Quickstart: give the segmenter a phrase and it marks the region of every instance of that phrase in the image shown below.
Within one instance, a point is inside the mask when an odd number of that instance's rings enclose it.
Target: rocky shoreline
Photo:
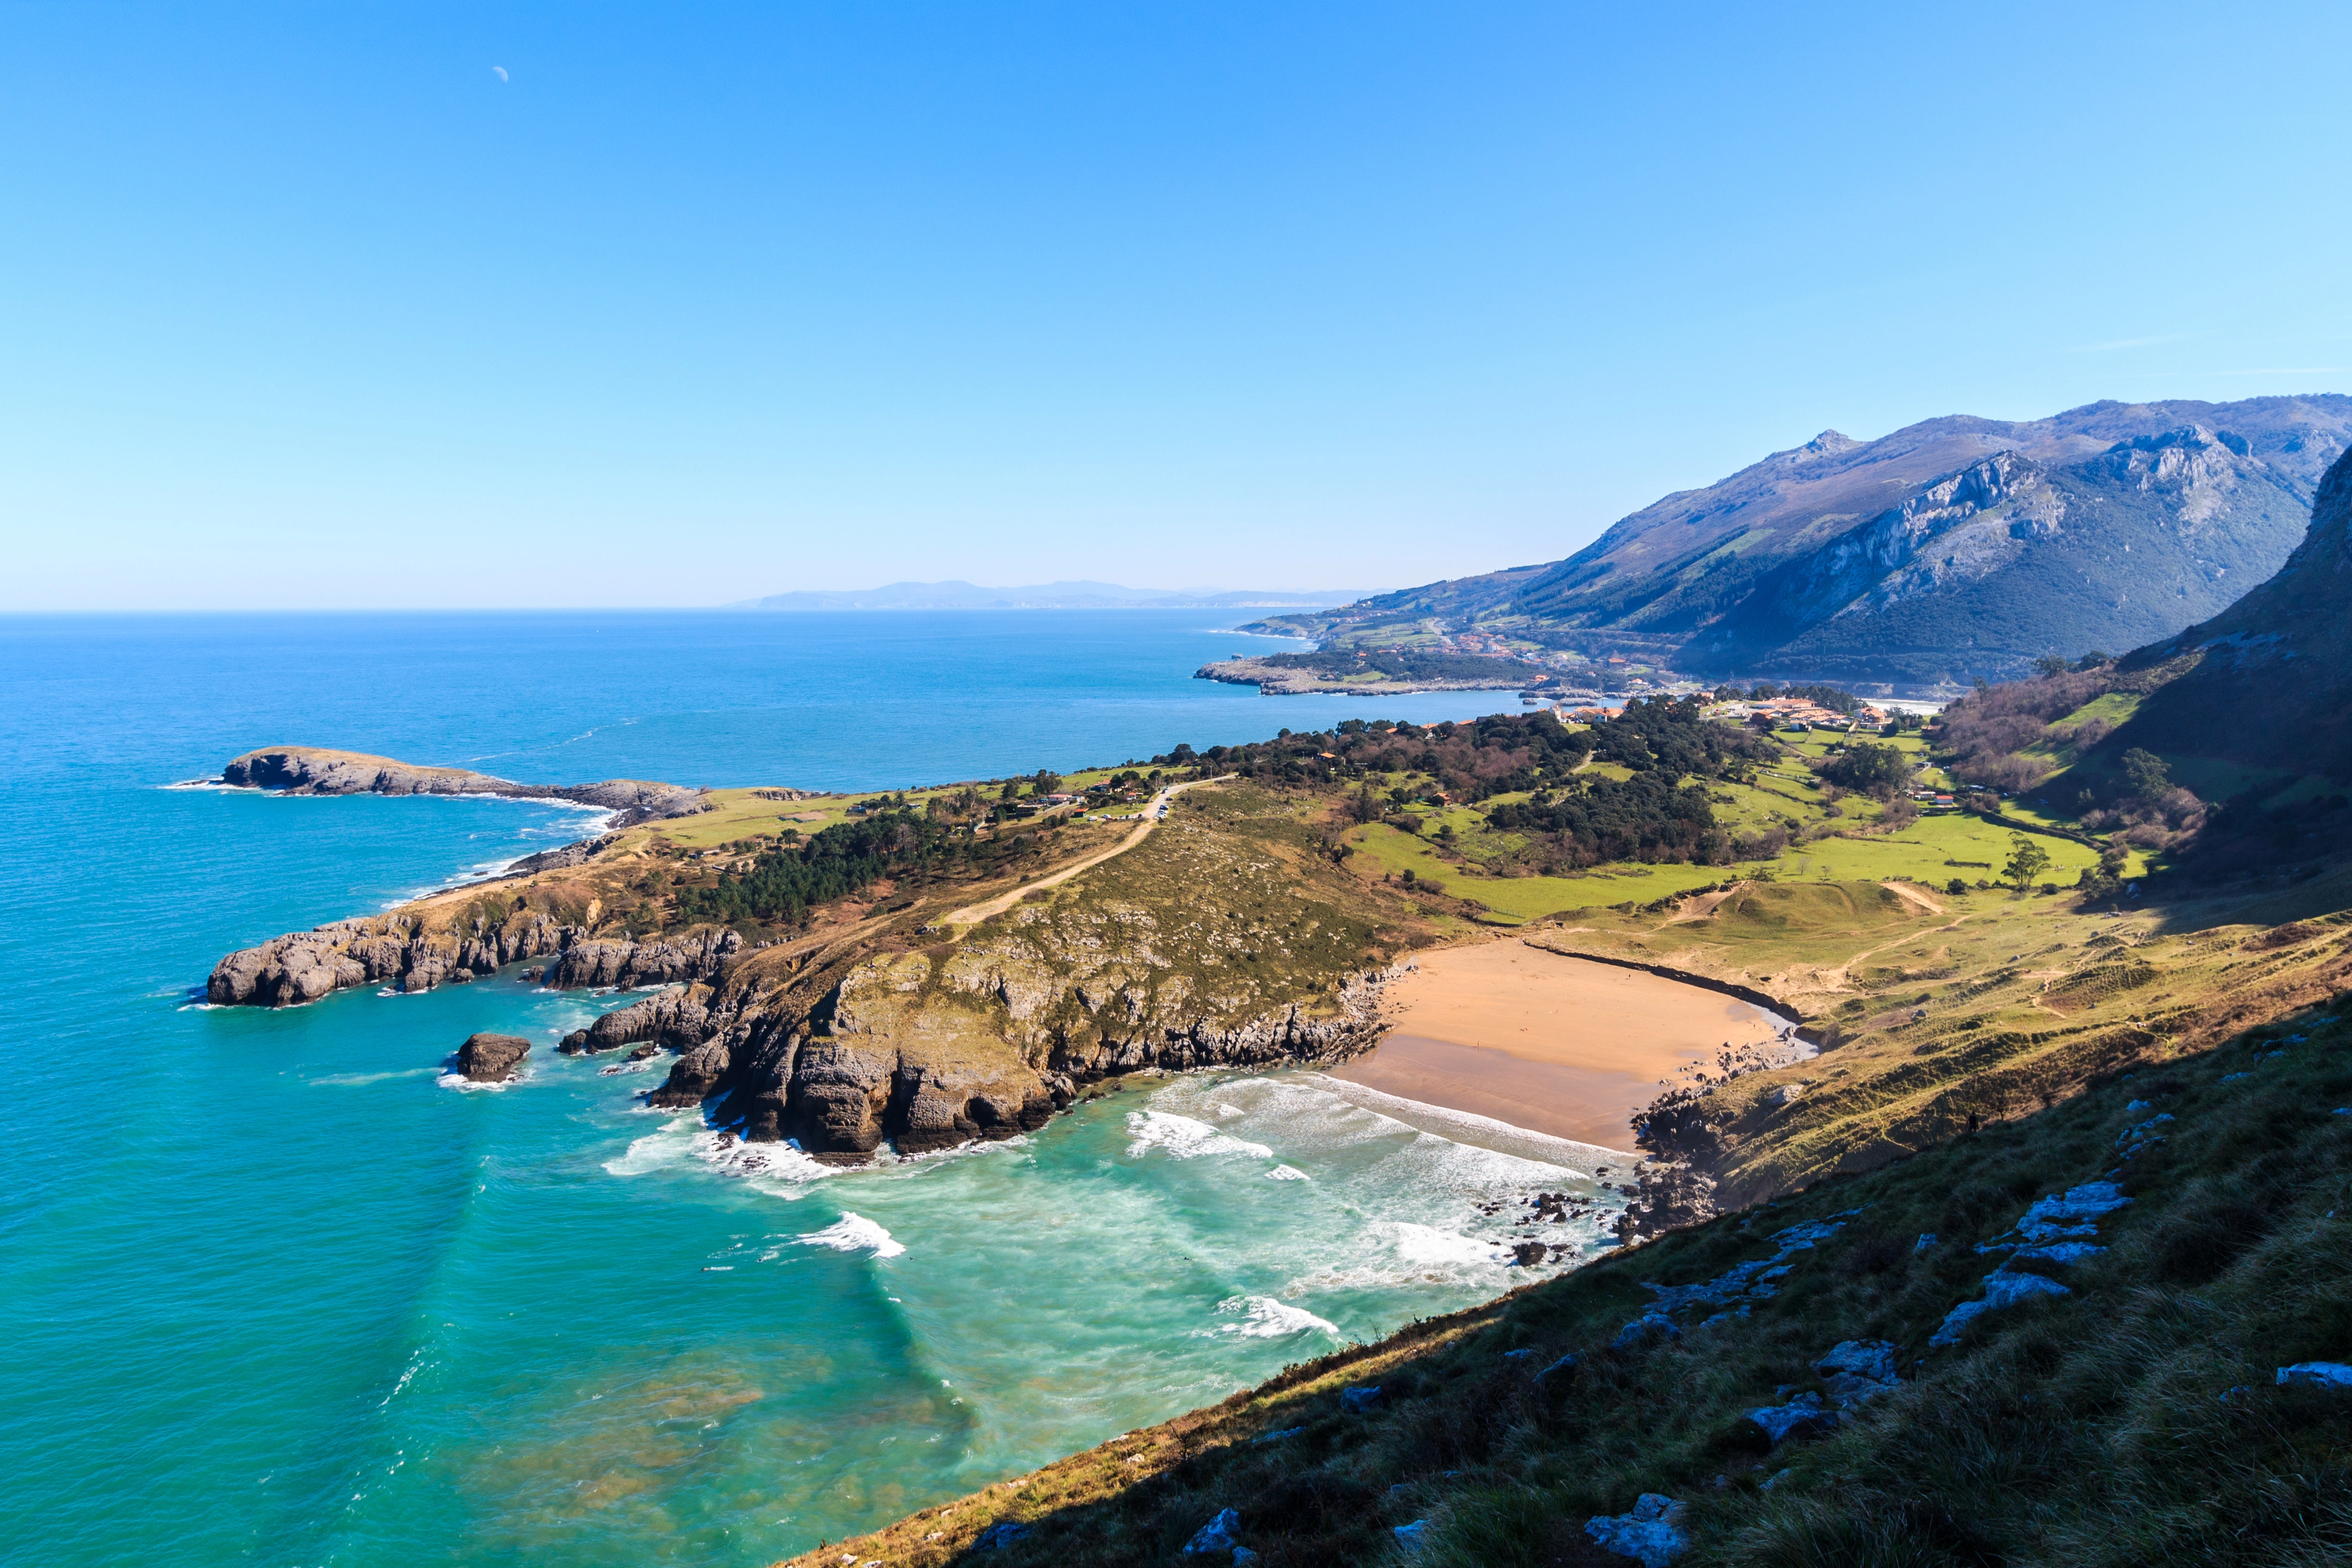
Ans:
[[[225,956],[211,973],[206,994],[217,1005],[290,1005],[373,980],[415,991],[487,977],[512,963],[542,960],[537,977],[551,989],[625,989],[667,983],[673,988],[607,1013],[560,1042],[561,1055],[677,1053],[665,1082],[646,1096],[649,1104],[679,1110],[715,1100],[714,1116],[751,1142],[791,1141],[825,1163],[863,1163],[887,1142],[899,1153],[919,1153],[1035,1131],[1088,1084],[1142,1070],[1339,1062],[1371,1047],[1383,1031],[1377,999],[1395,967],[1342,976],[1331,1016],[1311,1016],[1297,1004],[1234,1024],[1139,1018],[1092,1029],[1023,1030],[1020,1014],[1041,1015],[1078,995],[1045,994],[992,970],[972,987],[980,1027],[997,1037],[1029,1034],[1025,1047],[975,1050],[897,1004],[913,966],[929,967],[923,954],[782,958],[772,950],[749,950],[735,931],[708,928],[646,942],[598,937],[525,908],[461,936],[424,931],[401,914],[339,921]]]
[[[558,1046],[562,1054],[590,1054],[635,1046],[638,1057],[664,1048],[678,1053],[664,1083],[646,1096],[650,1105],[680,1110],[714,1101],[714,1118],[750,1142],[790,1142],[825,1163],[863,1164],[887,1142],[899,1154],[921,1153],[1035,1131],[1075,1100],[1085,1085],[1140,1071],[1339,1062],[1371,1047],[1383,1029],[1377,997],[1394,970],[1370,971],[1342,981],[1337,1017],[1307,1018],[1297,1006],[1222,1029],[1202,1022],[1083,1038],[1064,1033],[1034,1062],[1021,1057],[977,1058],[938,1050],[887,1016],[866,1017],[860,1005],[891,992],[897,963],[859,963],[811,1007],[749,984],[689,984],[604,1015]]]
[[[596,937],[587,926],[562,922],[547,912],[521,907],[495,923],[478,917],[465,931],[428,930],[418,917],[404,913],[347,919],[230,953],[218,962],[206,980],[206,999],[216,1005],[297,1005],[358,984],[388,984],[406,993],[471,982],[514,963],[547,959],[543,980],[551,988],[622,987],[714,979],[723,963],[743,947],[741,936],[730,930],[701,928],[648,942]]]
[[[1309,669],[1276,664],[1266,659],[1247,658],[1213,662],[1197,669],[1194,678],[1229,684],[1255,686],[1264,695],[1330,694],[1377,696],[1450,690],[1516,690],[1528,686],[1543,673],[1525,665],[1515,668],[1496,659],[1496,679],[1465,679],[1438,678],[1371,681],[1329,678]]]

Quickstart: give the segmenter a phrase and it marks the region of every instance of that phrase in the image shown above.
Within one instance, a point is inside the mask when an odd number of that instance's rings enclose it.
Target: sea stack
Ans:
[[[531,1047],[528,1040],[520,1037],[493,1033],[477,1033],[467,1038],[457,1052],[458,1069],[468,1081],[486,1083],[508,1081],[517,1076],[520,1065]]]

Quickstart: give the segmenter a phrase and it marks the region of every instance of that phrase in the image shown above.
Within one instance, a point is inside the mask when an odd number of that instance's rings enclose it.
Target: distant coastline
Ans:
[[[1318,590],[1186,588],[1168,590],[1134,588],[1090,580],[992,588],[952,580],[934,583],[900,582],[861,590],[803,590],[781,593],[724,605],[723,609],[777,612],[1089,609],[1332,609],[1371,596],[1378,590],[1350,589]]]

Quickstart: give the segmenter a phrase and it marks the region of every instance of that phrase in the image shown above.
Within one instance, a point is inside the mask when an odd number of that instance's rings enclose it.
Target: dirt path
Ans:
[[[1142,819],[1121,843],[1076,863],[982,902],[959,909],[944,917],[942,924],[958,927],[972,926],[1009,909],[1028,893],[1051,888],[1126,852],[1141,843],[1164,816],[1174,795],[1201,784],[1219,783],[1236,775],[1229,774],[1166,786],[1146,806]]]

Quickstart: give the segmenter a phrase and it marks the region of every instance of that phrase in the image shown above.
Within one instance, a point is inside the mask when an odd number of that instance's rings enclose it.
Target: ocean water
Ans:
[[[1515,703],[1508,693],[1278,700],[1189,678],[1202,661],[1255,646],[1196,611],[952,616],[503,615],[0,619],[0,977],[15,1067],[0,1112],[0,1557],[45,1564],[763,1563],[1220,1397],[1292,1362],[1492,1296],[1517,1281],[1481,1201],[1583,1183],[1577,1147],[1381,1103],[1310,1072],[1199,1074],[1129,1084],[1014,1142],[848,1173],[821,1171],[783,1148],[730,1149],[696,1114],[652,1113],[635,1098],[658,1078],[538,1051],[523,1081],[492,1090],[456,1088],[444,1058],[478,1028],[553,1039],[623,998],[540,991],[509,977],[412,997],[355,992],[282,1013],[194,1005],[209,964],[226,949],[404,898],[587,831],[587,813],[501,800],[329,800],[173,787],[260,743],[324,743],[552,783],[617,776],[857,790],[1081,765],[1360,717],[1458,718]]]

